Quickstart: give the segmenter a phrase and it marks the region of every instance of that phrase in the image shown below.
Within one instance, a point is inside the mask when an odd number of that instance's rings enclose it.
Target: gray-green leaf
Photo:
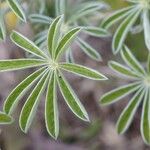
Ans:
[[[3,109],[6,114],[11,114],[13,111],[18,102],[21,98],[21,97],[30,87],[37,79],[39,79],[43,73],[44,69],[45,71],[45,66],[44,68],[42,68],[33,73],[21,82],[9,95],[5,101]]]
[[[121,24],[118,28],[116,32],[115,33],[114,37],[113,38],[112,47],[114,55],[115,54],[119,52],[117,51],[120,51],[124,43],[126,37],[133,24],[134,24],[139,15],[141,11],[138,7],[139,10],[135,9],[136,10],[132,12]]]
[[[79,38],[78,39],[77,41],[76,41],[79,46],[83,51],[85,53],[90,57],[95,60],[97,61],[101,61],[102,59],[99,53],[92,47],[86,42]]]
[[[139,88],[138,84],[139,85],[138,81],[137,83],[133,83],[117,88],[103,95],[100,101],[101,104],[106,105],[111,104],[119,100],[133,92],[137,90]]]
[[[91,27],[93,26],[89,27],[91,26],[87,27],[84,27],[84,31],[88,34],[95,37],[107,37],[111,34],[106,30],[105,29],[98,27],[100,28],[96,27]]]
[[[107,78],[103,75],[97,71],[94,70],[80,65],[69,63],[62,63],[61,62],[60,67],[65,70],[76,74],[80,76],[81,76],[94,80],[106,80]]]
[[[3,13],[0,9],[0,39],[5,40],[6,36],[6,31],[4,23]]]
[[[60,28],[63,22],[63,16],[59,16],[55,19],[54,20],[50,26],[48,33],[48,38],[47,36],[48,40],[47,38],[48,44],[48,49],[51,56],[53,57],[55,53],[55,48],[56,48],[59,41],[60,35]]]
[[[105,19],[104,20],[101,25],[101,27],[107,29],[117,22],[123,19],[128,15],[132,12],[130,11],[134,11],[132,10],[133,8],[133,6],[125,8],[119,10],[115,12],[110,16],[109,16]]]
[[[133,73],[135,72],[130,69],[114,61],[110,61],[109,63],[109,67],[111,68],[118,73],[122,74],[123,75],[129,76],[130,77],[139,78],[140,77],[137,73]]]
[[[145,75],[145,70],[143,68],[134,56],[131,52],[127,46],[123,46],[123,48],[121,52],[121,55],[123,59],[131,69],[132,69],[136,72],[140,74]]]
[[[20,117],[19,119],[19,123],[20,127],[23,132],[27,133],[28,130],[31,124],[36,112],[39,102],[41,94],[44,88],[47,81],[47,74],[46,72],[44,76],[43,74],[43,76],[35,87],[32,92],[29,96],[21,111]]]
[[[26,18],[23,10],[19,4],[17,0],[6,0],[8,3],[10,7],[13,11],[21,20],[26,22]]]
[[[126,106],[119,118],[117,124],[117,130],[119,134],[123,134],[128,128],[130,125],[137,110],[138,106],[139,106],[145,92],[140,89],[133,97],[130,101],[128,105]]]
[[[145,97],[144,99],[142,111],[141,122],[141,133],[142,137],[145,142],[145,143],[150,145],[150,112],[149,114],[150,110],[150,103],[149,101],[150,95],[149,93],[150,91],[147,91],[146,95],[145,93]]]
[[[54,73],[52,73],[48,85],[47,93],[45,105],[45,117],[46,127],[48,132],[53,138],[57,139],[59,131],[59,121],[57,101],[56,90],[56,78]]]
[[[50,16],[47,16],[40,14],[31,14],[29,17],[30,21],[33,23],[38,23],[48,25],[50,25],[52,21],[52,18],[48,17]]]
[[[45,54],[44,54],[42,50],[41,50],[31,41],[19,33],[15,31],[13,31],[11,35],[11,40],[17,45],[26,51],[35,55],[42,58],[47,58]]]
[[[10,59],[6,60],[0,60],[0,72],[9,71],[17,70],[22,69],[32,68],[33,67],[45,65],[47,62],[43,60],[39,59]]]
[[[150,13],[148,9],[147,9],[143,11],[143,21],[144,35],[146,45],[149,51],[150,51],[150,18],[149,20],[150,16],[149,13]]]
[[[78,28],[75,28],[71,30],[66,34],[65,34],[59,43],[56,49],[55,58],[58,59],[61,54],[70,47],[71,44],[76,37],[79,32],[80,32],[81,28],[77,27]]]
[[[64,98],[67,104],[74,114],[81,119],[85,121],[89,121],[88,115],[84,107],[76,95],[72,89],[69,84],[60,72],[59,73],[58,75],[57,73],[57,81],[59,85],[59,87]]]

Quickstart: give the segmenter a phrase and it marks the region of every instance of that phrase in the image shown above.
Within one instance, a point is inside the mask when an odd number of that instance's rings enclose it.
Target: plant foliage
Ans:
[[[95,13],[100,10],[104,10],[104,9],[108,8],[108,4],[107,6],[104,2],[84,2],[79,5],[74,5],[70,4],[68,0],[55,0],[55,12],[56,16],[64,14],[64,20],[63,25],[61,29],[62,33],[64,33],[73,28],[78,26],[82,26],[82,33],[96,37],[107,37],[110,35],[109,34],[106,29],[96,27],[89,23],[91,19],[90,20],[89,16],[94,16],[94,12]],[[92,47],[80,36],[80,38],[77,38],[76,42],[83,52],[84,52],[90,57],[93,59],[98,61],[102,59],[99,53]],[[29,18],[30,19],[32,23],[36,23],[43,24],[42,30],[44,26],[51,24],[52,18],[48,16],[36,14],[32,14]],[[47,34],[48,28],[45,28],[47,29],[41,31],[41,32],[36,35],[35,42],[38,45],[42,48],[44,48],[46,44],[46,40]],[[67,52],[66,50],[66,60],[71,63],[72,61],[73,63],[73,57],[71,48],[69,48]]]
[[[26,22],[26,18],[24,12],[22,8],[18,2],[18,0],[6,0],[6,1],[10,8],[15,14],[19,18],[23,21]],[[0,0],[0,39],[4,40],[6,37],[6,29],[4,23],[4,18],[5,14],[8,10],[3,9],[2,7],[1,9],[2,1],[3,0]]]
[[[147,67],[145,70],[136,59],[127,46],[123,46],[121,53],[122,58],[127,65],[128,67],[125,66],[119,63],[114,61],[110,61],[109,64],[110,68],[114,70],[116,73],[129,77],[132,82],[126,85],[120,87],[109,92],[102,96],[100,102],[102,105],[106,105],[111,104],[120,100],[124,98],[124,97],[132,94],[132,98],[122,112],[118,120],[117,125],[117,130],[119,134],[123,134],[129,127],[137,110],[141,103],[143,104],[142,108],[141,123],[140,127],[141,131],[141,134],[145,143],[150,144],[150,103],[149,99],[150,95],[150,57],[148,59],[147,63]]]
[[[141,32],[141,28],[144,30],[144,35],[145,43],[149,51],[150,49],[150,19],[149,21],[150,1],[148,0],[126,0],[128,1],[132,4],[128,6],[128,7],[120,9],[105,19],[104,20],[101,25],[102,28],[107,29],[111,27],[113,25],[119,22],[121,22],[118,27],[113,37],[112,45],[112,49],[114,54],[118,53],[122,48],[122,46],[123,46],[128,33],[136,28],[139,29],[135,32]],[[136,23],[139,18],[140,20],[140,24],[138,25],[136,25]],[[140,28],[137,28],[137,26],[140,27]]]
[[[85,121],[89,121],[88,115],[84,107],[65,78],[63,74],[63,70],[73,73],[80,76],[95,80],[104,80],[108,79],[105,76],[94,70],[80,65],[67,63],[63,62],[59,62],[62,55],[71,44],[81,30],[79,27],[71,29],[67,33],[63,35],[60,33],[60,29],[63,22],[63,17],[59,16],[53,21],[49,29],[47,40],[48,41],[47,46],[47,52],[44,52],[39,48],[31,41],[16,31],[12,31],[11,38],[13,42],[24,50],[34,55],[36,57],[33,59],[27,59],[29,58],[22,59],[0,60],[0,71],[9,71],[29,68],[38,67],[38,69],[22,81],[10,94],[7,98],[4,105],[3,110],[7,115],[11,115],[17,104],[20,100],[22,96],[30,89],[31,92],[22,108],[20,115],[19,124],[22,131],[26,133],[28,130],[31,124],[37,110],[40,101],[40,97],[46,88],[45,114],[45,121],[46,127],[48,132],[52,137],[57,138],[59,131],[59,117],[57,97],[57,86],[58,86],[67,104],[74,114],[81,119]]]

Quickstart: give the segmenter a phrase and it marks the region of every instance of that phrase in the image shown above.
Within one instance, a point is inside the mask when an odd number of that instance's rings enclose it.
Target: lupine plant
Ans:
[[[121,114],[118,120],[117,125],[117,130],[119,134],[123,134],[129,127],[137,110],[141,103],[142,103],[142,107],[141,124],[141,134],[145,143],[150,144],[150,100],[149,102],[150,94],[150,57],[148,57],[147,66],[146,68],[140,65],[140,64],[136,59],[127,46],[123,46],[121,53],[122,58],[128,67],[119,63],[114,61],[110,61],[109,63],[109,67],[115,71],[117,73],[121,74],[130,78],[130,83],[126,85],[120,87],[109,92],[102,96],[100,102],[102,105],[106,105],[114,103],[124,98],[124,97],[132,94],[132,97],[130,101],[124,109]]]
[[[84,2],[79,5],[73,4],[73,7],[69,2],[68,0],[55,0],[55,12],[56,16],[63,14],[64,16],[64,22],[62,28],[61,27],[62,33],[63,33],[77,26],[82,26],[82,33],[96,37],[107,37],[110,35],[109,34],[106,29],[96,27],[91,23],[92,21],[92,19],[90,19],[90,16],[94,17],[94,14],[100,10],[104,10],[108,8],[108,4],[107,6],[104,2]],[[48,28],[46,28],[46,30],[44,26],[48,26],[51,23],[52,19],[51,15],[47,16],[46,16],[43,14],[33,14],[28,18],[30,19],[32,23],[38,23],[38,25],[43,24],[42,29],[42,31],[36,35],[35,39],[35,43],[41,47],[41,48],[45,47],[46,43],[47,32]],[[91,45],[86,42],[82,36],[78,36],[78,39],[77,37],[76,42],[83,52],[84,52],[90,57],[95,60],[99,61],[103,59],[101,57],[100,55]],[[67,52],[66,50],[66,59],[69,63],[70,62],[74,61],[71,48],[69,48]],[[44,27],[45,30],[43,30]]]
[[[108,29],[109,28],[113,25],[119,22],[121,22],[118,27],[113,37],[112,46],[113,53],[115,54],[119,52],[124,44],[125,40],[127,36],[130,31],[137,32],[137,33],[142,31],[143,29],[144,31],[144,33],[145,43],[149,51],[150,49],[150,22],[149,18],[150,18],[149,14],[150,6],[150,1],[148,0],[126,0],[133,4],[125,8],[123,8],[117,11],[105,19],[104,20],[101,25],[104,29]],[[140,21],[139,25],[136,24],[137,20],[140,19]]]
[[[105,76],[94,70],[77,64],[72,64],[63,62],[59,62],[60,58],[65,51],[70,45],[77,35],[82,29],[78,27],[71,30],[61,37],[60,29],[63,21],[63,17],[59,16],[53,21],[49,29],[47,40],[48,41],[47,46],[47,54],[38,48],[35,44],[19,33],[15,31],[12,32],[11,37],[12,41],[17,45],[22,48],[26,51],[35,55],[35,59],[31,59],[25,58],[26,59],[0,60],[0,71],[6,71],[38,67],[37,71],[34,72],[21,82],[10,94],[7,98],[4,105],[4,111],[7,115],[11,115],[16,105],[20,100],[22,95],[26,92],[34,85],[35,86],[28,97],[24,105],[20,114],[19,124],[22,131],[26,133],[29,128],[37,109],[41,95],[46,88],[45,115],[45,121],[46,127],[48,132],[52,137],[57,138],[59,131],[59,115],[57,103],[57,95],[56,93],[57,89],[57,85],[58,85],[63,96],[67,104],[74,114],[81,119],[85,121],[89,121],[88,115],[85,109],[71,87],[65,78],[63,74],[63,70],[91,79],[96,80],[104,80],[108,79]]]
[[[26,18],[24,12],[22,8],[19,4],[17,0],[6,0],[6,1],[8,4],[11,10],[12,11],[16,14],[15,15],[19,17],[22,21],[26,22]],[[4,40],[6,37],[6,29],[4,23],[5,25],[4,21],[4,18],[5,14],[8,10],[7,9],[3,9],[0,7],[0,39]],[[1,7],[1,5],[3,1],[4,0],[0,0],[0,5]]]

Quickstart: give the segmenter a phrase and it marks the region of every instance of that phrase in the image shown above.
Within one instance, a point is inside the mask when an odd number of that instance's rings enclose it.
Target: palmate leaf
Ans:
[[[6,99],[3,107],[3,111],[7,114],[10,114],[8,115],[12,114],[13,111],[18,102],[21,98],[21,97],[25,92],[26,91],[27,91],[34,82],[41,77],[41,74],[42,76],[45,69],[45,67],[42,68],[33,73],[21,82],[9,95]]]
[[[80,65],[68,63],[61,63],[60,66],[60,68],[65,70],[71,72],[80,76],[82,76],[86,78],[88,78],[94,80],[106,80],[107,78],[105,76],[94,70]]]
[[[48,86],[46,99],[45,106],[45,117],[46,127],[48,132],[52,137],[56,139],[58,137],[59,129],[59,124],[58,109],[57,103],[56,88],[56,77],[54,73],[55,72],[51,73],[51,76],[49,80]]]
[[[31,67],[41,66],[46,64],[48,63],[44,60],[38,59],[9,59],[7,60],[0,60],[0,72],[9,71],[17,70],[22,69],[33,68]]]
[[[146,45],[149,51],[150,51],[150,18],[149,20],[150,17],[148,8],[147,10],[144,10],[143,13],[143,21],[144,35]]]
[[[137,19],[140,13],[141,13],[141,9],[137,8],[139,9],[136,8],[130,15],[129,14],[127,18],[126,16],[126,18],[120,25],[116,31],[113,38],[112,45],[113,52],[114,54],[118,53],[121,49],[125,40],[126,37],[129,31]]]
[[[6,0],[8,3],[10,7],[13,11],[21,20],[26,22],[26,18],[24,13],[23,10],[19,4],[17,0]]]
[[[20,117],[19,119],[19,123],[20,127],[23,132],[27,133],[28,130],[31,124],[37,109],[39,102],[40,97],[42,92],[44,89],[48,79],[49,74],[47,73],[49,72],[46,72],[35,87],[32,92],[29,96],[21,111]]]
[[[129,85],[122,86],[111,91],[105,94],[101,97],[100,102],[102,105],[106,105],[114,103],[126,96],[137,90],[140,86],[140,83],[138,82],[134,82],[136,83],[127,84]]]
[[[72,89],[69,84],[60,72],[59,71],[59,76],[57,73],[56,77],[57,75],[57,81],[61,92],[67,104],[74,114],[81,119],[85,121],[89,121],[88,115],[85,109],[76,95]]]
[[[55,45],[53,50],[46,48],[47,52],[43,51],[43,52],[31,41],[19,33],[15,31],[12,33],[11,38],[13,42],[26,51],[30,53],[35,57],[41,57],[37,59],[16,59],[0,60],[0,71],[8,71],[13,70],[24,69],[34,67],[39,67],[39,69],[30,75],[25,79],[11,92],[7,98],[3,108],[4,111],[7,115],[12,113],[15,107],[18,103],[21,98],[29,89],[35,85],[22,108],[19,120],[19,124],[22,131],[26,133],[28,130],[34,117],[39,103],[40,97],[45,88],[48,84],[45,106],[45,119],[46,127],[48,132],[52,137],[56,139],[58,135],[59,131],[59,124],[57,103],[56,90],[56,84],[58,84],[61,92],[66,102],[75,115],[81,119],[85,121],[89,121],[88,115],[85,109],[76,95],[64,77],[61,71],[66,69],[67,71],[72,72],[85,77],[96,80],[103,80],[107,78],[95,70],[78,65],[74,64],[74,65],[59,62],[59,59],[62,53],[70,48],[72,42],[79,32],[81,28],[74,28],[64,35],[58,33],[60,30],[62,22],[62,15],[54,20],[50,26],[48,38],[48,44],[50,43]],[[57,35],[61,40],[56,40]],[[51,45],[48,46],[50,49]]]
[[[146,74],[144,69],[143,68],[134,56],[131,52],[127,46],[123,46],[123,48],[121,52],[121,55],[126,64],[133,70],[138,73],[144,75]]]
[[[145,143],[150,145],[150,103],[149,101],[150,95],[149,91],[150,93],[149,89],[147,89],[144,100],[143,105],[142,111],[141,122],[141,134],[143,139]]]
[[[127,130],[131,123],[136,112],[138,107],[140,104],[144,94],[145,94],[145,91],[143,91],[143,87],[140,89],[139,89],[130,101],[129,103],[125,108],[119,118],[117,124],[117,130],[119,134],[122,134]]]
[[[101,61],[102,59],[99,53],[92,47],[86,42],[84,41],[80,38],[79,37],[76,41],[79,46],[83,51],[84,52],[90,57],[95,60],[97,61]]]
[[[3,125],[12,123],[13,119],[8,115],[3,112],[0,112],[0,125]]]

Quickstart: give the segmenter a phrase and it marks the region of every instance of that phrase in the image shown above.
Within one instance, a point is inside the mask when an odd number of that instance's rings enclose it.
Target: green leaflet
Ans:
[[[50,26],[48,33],[47,42],[48,40],[48,49],[51,56],[52,57],[53,57],[55,53],[55,49],[59,41],[60,35],[60,28],[62,24],[63,20],[63,16],[59,16],[55,19],[54,20]]]
[[[66,4],[67,3],[66,0],[55,0],[55,6],[56,16],[58,16],[64,14],[65,14]]]
[[[3,109],[5,113],[10,115],[10,113],[11,115],[14,109],[21,97],[24,93],[24,92],[28,90],[33,83],[38,79],[40,78],[43,73],[44,69],[45,71],[45,66],[44,68],[42,68],[33,73],[21,82],[9,95],[5,101],[3,108]]]
[[[46,127],[48,132],[53,138],[57,139],[59,131],[59,124],[58,109],[57,103],[56,88],[56,78],[54,72],[51,75],[51,76],[49,80],[48,86],[46,99],[45,106],[45,117]]]
[[[13,11],[21,20],[26,22],[26,18],[24,13],[23,10],[20,5],[19,5],[17,0],[6,0],[8,3],[10,7]]]
[[[41,49],[42,49],[41,46],[44,42],[45,44],[43,45],[46,45],[46,42],[45,42],[47,38],[46,32],[44,36],[42,34],[40,38],[39,36],[39,38],[35,40],[35,44],[39,46],[40,48]]]
[[[143,11],[143,21],[144,35],[146,45],[149,51],[150,51],[150,21],[149,17],[150,17],[149,13],[150,13],[148,9],[147,9]]]
[[[69,84],[60,72],[59,71],[59,75],[57,75],[57,81],[59,85],[60,90],[67,104],[74,114],[81,119],[85,121],[89,121],[88,115],[84,107],[81,103],[80,101],[72,89]]]
[[[99,10],[107,7],[106,4],[105,4],[101,2],[86,2],[82,4],[81,4],[69,18],[68,21],[69,24],[76,21],[77,20],[83,17],[84,16],[89,15]]]
[[[84,77],[87,78],[94,80],[106,80],[107,78],[105,76],[94,70],[80,65],[69,63],[62,63],[58,66],[60,66],[60,68],[65,70],[76,74]]]
[[[105,94],[101,97],[100,103],[104,105],[106,105],[111,104],[121,99],[126,96],[135,91],[139,88],[139,84],[137,81],[136,83],[132,83],[121,87],[115,89]]]
[[[121,49],[125,40],[126,37],[129,31],[135,22],[139,15],[141,11],[139,8],[138,9],[134,9],[136,10],[132,12],[121,24],[118,28],[116,32],[115,33],[114,38],[113,36],[112,46],[113,52],[114,54],[118,53]]]
[[[52,20],[53,19],[48,16],[47,16],[40,14],[31,14],[29,17],[30,21],[33,23],[38,23],[43,24],[50,25],[52,21]]]
[[[150,54],[148,55],[147,66],[147,72],[150,73]]]
[[[138,106],[139,106],[144,94],[145,94],[145,90],[144,92],[142,87],[142,91],[141,89],[136,92],[136,93],[130,101],[128,105],[125,108],[119,118],[117,124],[117,130],[119,134],[122,134],[127,130],[131,123],[136,112],[138,108]]]
[[[131,7],[127,7],[119,10],[114,13],[110,16],[105,19],[104,20],[101,25],[101,27],[107,29],[117,22],[123,19],[132,12],[134,7],[132,5]]]
[[[43,43],[45,39],[46,42],[48,30],[46,30],[48,29],[44,30],[36,34],[36,36],[34,38],[35,44],[38,45],[41,43],[39,42],[38,44],[38,40],[42,38],[43,38]]]
[[[109,67],[111,68],[118,73],[122,74],[123,75],[129,76],[130,77],[139,78],[140,76],[136,73],[135,73],[130,69],[114,61],[110,61],[109,63]]]
[[[23,132],[27,133],[28,130],[31,124],[36,112],[39,102],[41,94],[44,89],[45,86],[47,82],[47,77],[50,76],[46,74],[48,73],[45,73],[33,90],[31,94],[29,96],[21,111],[20,115],[19,122],[20,127]]]
[[[145,71],[138,61],[136,59],[129,49],[128,48],[127,46],[124,46],[121,52],[121,55],[123,59],[131,69],[132,69],[136,72],[140,74],[145,75]]]
[[[110,35],[108,31],[104,29],[99,27],[100,28],[96,27],[88,26],[90,27],[86,27],[82,28],[85,29],[82,31],[84,31],[88,34],[95,37],[108,37]]]
[[[0,112],[0,125],[3,125],[12,123],[13,119],[9,116],[3,112]]]
[[[70,63],[74,63],[75,62],[71,49],[69,48],[66,52],[66,62]]]
[[[22,69],[33,68],[33,67],[45,65],[47,62],[43,60],[39,59],[10,59],[6,60],[0,60],[0,72],[9,71],[17,70]]]
[[[141,122],[141,134],[143,139],[145,143],[150,145],[150,113],[149,115],[150,109],[150,104],[149,100],[150,96],[149,92],[150,92],[148,88],[147,90],[147,94],[146,92],[145,97],[144,99],[142,111]]]
[[[76,41],[79,46],[83,51],[84,52],[90,57],[95,60],[97,61],[101,61],[102,59],[99,53],[92,47],[86,42],[79,38],[78,39],[77,41]]]
[[[66,34],[65,34],[59,43],[56,49],[55,55],[55,59],[58,59],[63,52],[68,49],[73,41],[76,37],[79,32],[80,32],[81,28],[77,27],[78,28],[75,28],[71,30]]]
[[[15,31],[13,31],[11,35],[11,40],[18,46],[22,48],[26,51],[35,55],[41,58],[47,58],[45,54],[44,55],[43,51],[38,48],[33,42],[29,40],[25,37],[19,33]]]
[[[6,31],[4,23],[3,14],[2,10],[0,10],[0,40],[3,39],[1,40],[5,40],[6,36]]]

